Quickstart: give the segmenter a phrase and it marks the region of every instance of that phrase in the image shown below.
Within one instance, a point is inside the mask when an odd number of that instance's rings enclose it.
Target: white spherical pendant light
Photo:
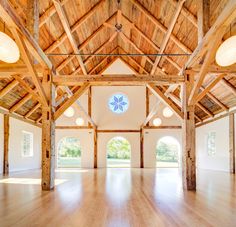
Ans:
[[[216,53],[216,58],[215,56],[216,62],[219,66],[223,66],[223,67],[232,65],[232,64],[236,63],[236,36],[232,36],[223,42],[218,49]]]
[[[153,125],[156,126],[160,126],[162,124],[162,120],[159,118],[155,118],[153,121]]]
[[[84,119],[80,117],[76,119],[76,124],[79,126],[83,126],[84,124]]]
[[[163,116],[167,118],[169,118],[173,116],[173,112],[169,107],[165,107],[163,110]]]
[[[19,49],[14,40],[10,37],[4,33],[2,32],[0,32],[0,60],[5,62],[8,63],[14,63],[18,61],[20,57],[20,54]]]
[[[64,113],[65,116],[68,117],[73,117],[74,115],[74,109],[71,107],[69,107]]]

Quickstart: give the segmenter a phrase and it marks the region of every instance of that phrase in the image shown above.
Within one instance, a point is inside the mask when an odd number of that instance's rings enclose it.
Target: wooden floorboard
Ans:
[[[232,227],[236,226],[236,185],[235,176],[223,172],[209,171],[198,171],[197,175],[198,185],[197,192],[183,191],[182,186],[180,172],[176,169],[115,169],[111,169],[85,170],[87,169],[75,170],[59,170],[56,174],[56,181],[57,185],[54,191],[50,192],[42,192],[40,185],[40,171],[23,172],[16,174],[12,174],[7,178],[0,178],[0,227],[11,226],[46,226],[55,227],[68,226],[84,227],[103,226],[116,227],[137,226],[143,227],[162,226],[207,226]]]

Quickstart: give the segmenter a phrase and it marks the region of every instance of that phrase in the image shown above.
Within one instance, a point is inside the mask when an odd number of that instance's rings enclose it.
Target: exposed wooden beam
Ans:
[[[52,5],[40,16],[39,23],[39,27],[41,27],[56,13],[56,9],[55,9],[54,5]],[[62,0],[61,3],[63,5],[69,0]]]
[[[9,173],[9,133],[10,131],[9,126],[10,128],[9,123],[10,123],[9,120],[9,114],[4,114],[4,123],[3,125],[4,129],[3,127],[4,133],[4,141],[3,158],[3,175],[8,175]]]
[[[15,80],[13,80],[13,81],[3,88],[0,92],[0,99],[7,94],[15,87],[19,84],[19,82]]]
[[[210,0],[198,0],[197,5],[198,3],[198,43],[200,43],[205,35],[208,31],[210,27]]]
[[[195,126],[194,105],[189,105],[188,101],[189,99],[188,95],[189,96],[193,86],[193,82],[194,80],[193,76],[186,76],[186,81],[183,85],[183,90],[181,94],[182,95],[181,100],[183,100],[182,105],[182,110],[184,113],[184,117],[182,123],[182,142],[183,140],[182,158],[183,162],[182,167],[182,171],[183,187],[188,190],[196,190],[196,145]]]
[[[98,131],[96,126],[94,129],[94,168],[97,168],[98,166],[98,161],[97,163],[98,157],[97,159],[98,153]]]
[[[25,118],[29,118],[37,109],[41,107],[41,104],[39,103],[35,105],[32,109],[28,111],[26,115],[24,116]]]
[[[199,63],[199,62],[205,53],[209,50],[209,46],[212,46],[213,40],[214,38],[215,40],[215,36],[219,36],[221,37],[223,36],[225,32],[225,27],[226,29],[235,18],[236,14],[236,1],[234,0],[229,0],[225,6],[221,13],[216,20],[202,40],[198,45],[190,57],[185,65],[185,69],[187,69]]]
[[[189,97],[189,103],[194,103],[197,95],[198,95],[199,90],[203,83],[205,78],[208,71],[208,68],[213,61],[214,58],[218,47],[221,41],[222,37],[221,35],[224,33],[220,33],[222,34],[218,36],[211,40],[211,45],[206,55],[200,71],[198,74],[198,76],[194,84],[194,86]],[[224,29],[223,27],[222,29]]]
[[[0,16],[2,19],[11,30],[17,29],[21,34],[21,39],[23,39],[26,44],[26,45],[32,56],[34,56],[38,62],[49,69],[52,69],[52,64],[48,58],[42,50],[37,42],[25,27],[25,26],[21,21],[17,13],[8,0],[0,0]]]
[[[131,0],[132,3],[145,15],[154,23],[156,27],[157,27],[164,33],[166,33],[168,29],[160,22],[140,3],[136,0]],[[171,33],[170,39],[181,49],[186,53],[192,53],[191,49],[189,48],[184,44],[175,36],[172,34]]]
[[[54,119],[56,120],[62,115],[64,111],[68,108],[83,94],[84,94],[84,93],[89,87],[90,86],[89,83],[85,83],[84,85],[79,88],[76,92],[63,103],[57,110],[54,115]]]
[[[227,88],[236,96],[236,89],[229,81],[224,78],[221,80],[221,83]]]
[[[160,47],[159,54],[163,54],[167,46],[168,42],[170,38],[175,25],[180,14],[182,8],[185,1],[186,0],[179,0],[173,17],[172,18],[170,23],[166,32],[163,40]],[[156,70],[157,67],[161,59],[161,56],[157,56],[153,65],[151,72],[151,74],[155,74]]]
[[[43,78],[43,85],[45,89],[46,96],[49,101],[49,106],[42,105],[42,139],[42,175],[41,180],[42,178],[41,184],[42,190],[51,190],[54,188],[55,174],[55,122],[54,118],[55,102],[55,94],[54,87],[52,83],[52,81],[51,74],[46,71],[45,72]]]
[[[27,94],[27,95],[23,97],[23,98],[11,107],[9,111],[11,112],[15,112],[16,111],[20,108],[27,102],[31,99],[32,99],[32,94]]]
[[[39,95],[32,89],[28,83],[23,80],[21,76],[17,75],[16,75],[11,76],[17,81],[18,81],[21,86],[29,93],[32,95],[32,99],[33,98],[38,101],[38,102],[43,103]]]
[[[59,16],[61,22],[65,31],[70,42],[72,47],[75,54],[80,54],[80,52],[78,48],[78,46],[73,36],[73,34],[71,30],[70,25],[64,10],[59,0],[53,0],[53,2],[55,6],[57,12]],[[77,58],[82,70],[85,76],[87,73],[87,71],[85,67],[81,56],[79,55],[77,55],[76,58]]]
[[[214,117],[214,114],[210,111],[204,106],[200,103],[196,103],[196,107],[197,106],[207,114],[208,116],[213,117]]]
[[[155,96],[171,109],[182,121],[183,117],[183,114],[173,102],[169,99],[168,99],[164,93],[162,93],[162,91],[155,86],[156,85],[152,83],[148,83],[147,86]]]
[[[111,84],[117,82],[132,82],[136,83],[139,82],[142,84],[149,82],[151,82],[159,84],[167,84],[167,85],[171,84],[182,83],[184,80],[184,78],[179,76],[173,75],[164,76],[162,75],[153,75],[143,74],[121,75],[117,75],[113,74],[112,76],[108,75],[97,74],[95,75],[89,75],[85,76],[81,75],[73,75],[75,76],[67,75],[62,75],[54,76],[53,78],[53,82],[57,85],[63,85],[68,86],[75,85],[79,85],[85,82],[87,82],[97,84],[102,83],[107,84]]]
[[[183,127],[178,125],[176,126],[165,126],[161,125],[163,126],[144,126],[143,129],[180,129]]]
[[[39,1],[37,0],[27,0],[27,6],[26,23],[26,27],[37,43],[39,40]]]
[[[222,80],[220,79],[223,79],[226,75],[227,74],[222,74],[220,75],[219,75],[209,84],[207,86],[201,93],[197,95],[193,102],[194,104],[199,101],[212,89],[213,89],[214,86]],[[202,87],[198,88],[201,89],[201,88]]]
[[[230,161],[230,172],[234,174],[235,174],[236,169],[235,168],[235,160],[236,162],[235,157],[236,159],[235,152],[235,114],[233,113],[232,112],[229,116],[229,145]]]
[[[25,63],[26,64],[31,76],[33,82],[35,86],[36,87],[40,97],[41,98],[44,105],[48,105],[48,102],[46,97],[45,92],[34,67],[32,61],[28,52],[25,44],[20,35],[16,29],[11,29],[12,33],[13,33],[17,43],[21,52],[21,54]]]

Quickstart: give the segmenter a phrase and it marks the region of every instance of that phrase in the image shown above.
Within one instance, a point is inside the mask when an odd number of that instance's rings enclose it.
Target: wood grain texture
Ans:
[[[208,227],[212,226],[217,227],[231,227],[235,226],[236,220],[236,211],[235,192],[236,184],[234,176],[224,172],[208,171],[203,171],[199,170],[197,175],[198,187],[196,192],[188,191],[183,190],[181,186],[181,173],[176,169],[125,169],[111,169],[104,169],[90,170],[85,169],[69,170],[58,170],[56,173],[56,182],[57,186],[55,190],[50,192],[46,191],[42,192],[40,186],[40,172],[24,172],[20,174],[11,175],[7,178],[0,179],[0,224],[2,227],[11,226],[23,227],[28,226],[37,226],[52,227],[56,226],[71,227],[121,227],[125,226],[140,227],[164,227],[168,226],[175,227],[184,227],[195,226]]]

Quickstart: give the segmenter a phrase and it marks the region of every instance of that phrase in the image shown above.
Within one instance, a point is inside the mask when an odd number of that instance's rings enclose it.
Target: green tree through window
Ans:
[[[59,142],[58,149],[58,167],[80,167],[81,159],[81,148],[80,143],[78,138],[72,137],[65,137]]]
[[[115,137],[108,142],[107,147],[107,154],[108,166],[125,166],[129,165],[129,163],[131,156],[131,147],[129,143],[125,138],[121,137]]]

